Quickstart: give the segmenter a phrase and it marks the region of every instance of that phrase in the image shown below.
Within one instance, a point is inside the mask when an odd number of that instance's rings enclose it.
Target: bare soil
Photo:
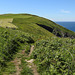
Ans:
[[[32,70],[34,75],[39,75],[38,71],[37,73],[37,68],[35,64],[33,63],[34,59],[30,59],[32,60],[24,60],[26,61],[30,64],[28,64],[29,68],[33,69]],[[30,56],[32,53],[34,49],[34,46],[35,45],[31,46],[30,52],[28,56]]]
[[[14,63],[16,69],[16,73],[12,74],[15,75],[20,75],[22,68],[20,66],[21,62],[21,58],[17,58],[17,57],[12,61],[10,61]],[[24,55],[25,51],[26,50],[22,50],[21,54]]]

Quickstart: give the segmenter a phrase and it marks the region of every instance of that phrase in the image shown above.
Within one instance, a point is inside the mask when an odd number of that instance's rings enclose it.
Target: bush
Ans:
[[[32,54],[31,57],[32,58],[37,59],[35,60],[35,64],[36,64],[38,68],[38,73],[39,71],[41,75],[73,75],[75,72],[75,39],[71,39],[67,38],[66,39],[60,38],[50,38],[50,39],[38,41],[35,46],[35,49]]]

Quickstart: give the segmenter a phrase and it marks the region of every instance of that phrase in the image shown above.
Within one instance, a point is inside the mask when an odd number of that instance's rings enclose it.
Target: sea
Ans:
[[[70,30],[75,32],[75,22],[54,22]]]

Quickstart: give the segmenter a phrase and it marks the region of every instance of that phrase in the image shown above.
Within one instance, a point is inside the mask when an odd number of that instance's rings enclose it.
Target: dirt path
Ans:
[[[30,64],[28,65],[30,69],[31,68],[33,70],[33,74],[35,75],[39,75],[38,71],[37,73],[37,68],[35,64],[33,63],[34,59],[30,59],[32,60],[24,60],[26,61]],[[34,50],[34,46],[35,45],[31,46],[30,52],[28,56],[30,56],[31,55],[33,50]]]
[[[17,58],[16,57],[14,61],[12,61],[14,64],[16,68],[16,73],[12,75],[20,75],[21,68],[19,66],[21,63],[21,59]]]
[[[31,68],[33,72],[34,75],[39,75],[38,71],[37,73],[37,68],[35,64],[33,63],[34,59],[33,59],[26,61],[30,64],[28,65],[30,69]]]
[[[31,47],[30,52],[28,56],[30,56],[32,53],[34,49],[34,45],[32,46]]]
[[[17,57],[12,61],[10,61],[14,63],[16,69],[16,73],[12,74],[15,75],[20,75],[22,68],[21,69],[19,65],[21,64],[21,58],[17,58]],[[24,55],[25,51],[26,50],[22,50],[21,54]],[[20,54],[20,53],[19,52],[19,54]]]
[[[21,69],[19,65],[21,64],[21,56],[20,58],[16,57],[13,61],[10,61],[14,63],[16,69],[16,73],[12,74],[15,75],[20,75],[22,68]],[[38,71],[37,73],[37,68],[35,64],[33,63],[34,59],[29,59],[31,60],[24,60],[28,62],[29,69],[30,67],[32,70],[34,75],[39,75]],[[34,49],[34,45],[32,45],[30,51],[29,55],[26,57],[29,57],[32,53]],[[25,55],[26,58],[25,52],[25,50],[22,50],[22,52],[18,54],[20,54]]]

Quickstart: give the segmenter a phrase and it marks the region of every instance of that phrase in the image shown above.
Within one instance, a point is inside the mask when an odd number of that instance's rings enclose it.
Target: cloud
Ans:
[[[62,13],[70,13],[70,11],[65,10],[61,10]]]

